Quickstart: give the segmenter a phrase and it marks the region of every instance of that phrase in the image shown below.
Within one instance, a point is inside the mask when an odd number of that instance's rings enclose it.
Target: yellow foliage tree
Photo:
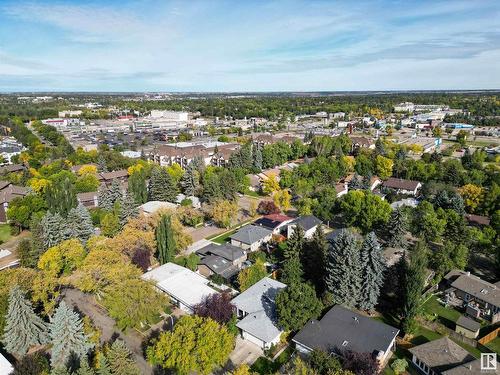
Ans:
[[[270,173],[268,177],[262,181],[262,189],[265,194],[269,194],[269,195],[280,189],[279,183],[275,174],[271,173]]]
[[[283,211],[288,211],[291,207],[291,195],[288,189],[282,189],[277,191],[276,191],[273,196],[273,200],[276,205],[277,206]]]
[[[93,175],[97,174],[97,167],[94,165],[83,165],[78,171],[78,175],[81,176],[90,174]]]
[[[355,161],[355,157],[353,156],[342,156],[342,161],[348,166],[348,170],[349,172],[353,172],[354,171]]]
[[[393,167],[394,163],[392,159],[388,158],[385,157],[381,155],[377,155],[376,160],[376,167],[377,173],[380,178],[384,180],[390,177],[392,174]]]
[[[62,274],[66,275],[70,273],[75,269],[79,267],[85,258],[86,252],[81,243],[78,239],[70,239],[65,241],[64,241],[57,245],[48,249],[40,258],[38,264],[38,268],[56,277]]]
[[[217,200],[211,205],[210,216],[214,221],[216,225],[220,227],[229,228],[231,224],[236,217],[238,210],[238,206],[236,202],[225,200]]]
[[[172,165],[166,168],[168,173],[172,178],[173,179],[175,184],[177,184],[180,180],[184,174],[184,171],[181,166],[177,163],[173,163]]]
[[[51,183],[50,181],[44,178],[39,178],[35,177],[28,180],[28,186],[35,192],[39,194],[43,194]]]
[[[482,187],[472,184],[467,184],[458,189],[460,194],[464,200],[465,206],[472,212],[474,212],[478,206],[483,202],[484,192]]]

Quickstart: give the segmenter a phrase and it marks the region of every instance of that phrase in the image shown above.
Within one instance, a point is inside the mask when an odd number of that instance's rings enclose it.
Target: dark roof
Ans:
[[[117,178],[121,178],[128,177],[128,171],[125,169],[121,169],[123,170],[120,170],[109,172],[100,173],[100,177],[104,180],[112,180]]]
[[[231,262],[221,257],[214,255],[209,255],[200,260],[200,264],[206,265],[211,270],[215,273],[220,275],[225,278],[228,279],[236,275],[239,271],[238,267],[234,266]]]
[[[467,273],[459,276],[456,280],[452,282],[451,286],[454,288],[465,292],[480,300],[484,301],[490,304],[495,306],[500,307],[500,289],[495,285],[483,280],[476,276]]]
[[[14,199],[18,197],[23,197],[27,195],[31,191],[27,188],[22,186],[14,185],[10,183],[5,184],[7,185],[3,184],[0,187],[0,203],[10,202]]]
[[[479,215],[467,214],[465,216],[468,222],[472,224],[480,225],[484,225],[486,226],[490,225],[490,220],[488,217]]]
[[[467,329],[475,332],[479,330],[480,328],[480,323],[470,318],[461,315],[456,322],[456,325]]]
[[[262,227],[253,225],[248,225],[239,229],[237,232],[230,236],[230,238],[243,243],[250,245],[272,234],[272,231]]]
[[[289,224],[294,225],[299,225],[306,231],[322,223],[321,220],[316,217],[312,215],[309,215],[305,216],[301,216],[297,218],[291,223]]]
[[[417,181],[401,179],[390,177],[390,178],[386,180],[383,184],[384,186],[389,188],[407,190],[412,191],[416,189],[420,183],[421,182]]]
[[[274,229],[286,221],[290,221],[293,219],[285,215],[277,214],[271,214],[262,217],[257,220],[252,224],[257,225],[273,230]]]
[[[245,256],[245,252],[241,248],[228,244],[217,245],[215,244],[210,244],[196,251],[197,254],[201,256],[215,255],[221,257],[230,261],[233,261],[244,256]]]
[[[474,360],[474,357],[467,352],[467,351],[447,337],[446,336],[409,349],[409,351],[419,359],[429,366],[435,371],[440,373],[446,370],[448,370],[460,365]]]
[[[388,350],[392,342],[399,332],[398,329],[381,322],[359,314],[340,305],[336,305],[330,309],[320,321],[316,320],[309,321],[304,328],[295,335],[293,341],[311,349],[320,349],[329,352],[333,351],[340,352],[346,350],[350,350],[358,352],[376,354],[381,351],[385,352]]]
[[[481,359],[477,359],[472,361],[465,363],[446,371],[442,372],[442,375],[474,375],[481,374],[485,375],[489,374],[491,375],[496,374],[500,374],[500,365],[497,364],[497,370],[481,370]]]
[[[25,168],[23,165],[19,164],[10,164],[12,165],[7,165],[0,167],[0,174],[4,174],[14,172],[21,171],[25,169]]]

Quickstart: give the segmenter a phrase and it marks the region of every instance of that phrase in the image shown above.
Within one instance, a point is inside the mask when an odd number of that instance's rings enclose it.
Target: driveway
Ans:
[[[30,236],[30,233],[27,231],[23,231],[17,236],[12,238],[6,242],[0,245],[0,249],[9,251],[11,254],[4,256],[0,259],[0,269],[11,267],[17,263],[19,259],[17,255],[17,249],[18,245],[21,240]]]
[[[236,340],[236,344],[234,350],[230,353],[229,361],[225,368],[230,367],[235,368],[242,364],[252,365],[259,357],[263,355],[262,349],[255,344],[243,339],[238,335]]]
[[[65,289],[63,292],[63,298],[67,304],[77,309],[83,314],[88,316],[93,322],[95,326],[101,330],[101,343],[109,341],[113,338],[117,337],[123,340],[128,348],[130,349],[141,372],[141,374],[152,375],[152,368],[143,357],[142,344],[143,338],[141,334],[135,330],[130,329],[125,333],[115,327],[115,321],[106,314],[105,310],[96,304],[93,296],[84,293],[76,289]]]

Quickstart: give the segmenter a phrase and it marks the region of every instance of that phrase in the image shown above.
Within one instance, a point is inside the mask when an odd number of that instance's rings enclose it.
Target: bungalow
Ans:
[[[5,181],[0,181],[0,223],[7,223],[7,211],[9,203],[16,198],[26,196],[30,191],[26,188],[21,186],[13,185],[12,183]]]
[[[4,175],[10,173],[21,172],[25,170],[26,168],[23,166],[25,165],[17,164],[12,164],[8,165],[5,165],[0,167],[0,175]]]
[[[188,269],[173,263],[167,263],[142,275],[141,278],[145,280],[150,280],[155,282],[158,289],[168,294],[174,304],[187,313],[192,313],[195,306],[201,302],[207,296],[217,292],[209,286],[209,280],[194,272]]]
[[[449,371],[468,363],[470,363],[476,359],[464,349],[446,336],[409,349],[409,351],[412,355],[412,363],[422,372],[427,375],[441,375],[453,373]]]
[[[78,193],[77,195],[77,199],[78,203],[80,203],[84,206],[88,208],[93,208],[98,207],[98,192],[86,192],[84,193]]]
[[[105,185],[109,185],[115,180],[117,180],[123,183],[125,183],[128,179],[128,171],[125,169],[120,169],[122,170],[118,170],[110,172],[104,172],[100,173],[98,177],[101,183],[104,183]]]
[[[242,338],[251,342],[257,345],[263,349],[269,349],[271,345],[279,343],[281,335],[283,331],[278,327],[276,310],[275,299],[279,291],[287,287],[286,285],[271,278],[265,277],[233,299],[232,303],[236,308],[237,317],[240,319],[236,325],[241,331]]]
[[[169,202],[157,201],[150,201],[143,204],[138,207],[139,212],[144,214],[147,215],[152,215],[158,211],[163,209],[164,210],[171,209],[169,210],[174,210],[176,209],[178,205],[174,203]]]
[[[350,137],[352,143],[351,144],[351,152],[353,152],[358,149],[363,148],[374,149],[375,145],[371,139],[364,137]]]
[[[237,275],[243,263],[247,258],[246,252],[240,248],[229,244],[218,245],[214,244],[210,244],[196,251],[196,253],[201,259],[200,263],[197,267],[197,272],[206,277],[209,277],[215,274],[219,275],[228,281],[236,275]]]
[[[375,359],[382,365],[386,363],[395,347],[395,340],[400,330],[379,321],[357,313],[340,305],[335,305],[325,314],[321,320],[311,320],[296,334],[292,340],[295,344],[297,350],[302,353],[307,354],[311,353],[315,349],[319,349],[341,355],[343,351],[352,351],[372,354]]]
[[[483,318],[495,323],[500,320],[500,287],[496,284],[492,284],[468,272],[457,270],[452,270],[444,278],[446,283],[449,288],[445,291],[449,300],[458,299],[462,304],[466,305],[466,313],[475,318]]]
[[[449,370],[442,372],[442,375],[474,375],[481,374],[483,375],[488,374],[492,375],[499,374],[499,370],[496,369],[500,367],[497,362],[497,365],[495,369],[489,370],[484,369],[480,358],[475,360],[471,361],[455,367]]]
[[[255,221],[253,224],[268,229],[272,231],[274,235],[283,234],[283,232],[286,232],[286,225],[293,221],[293,218],[285,215],[279,214],[270,214],[262,217]]]
[[[422,186],[421,182],[390,177],[389,179],[383,182],[383,186],[388,189],[394,190],[399,194],[416,196],[419,190]]]
[[[266,243],[271,240],[273,232],[270,230],[259,226],[253,225],[248,225],[241,228],[235,233],[230,236],[231,241],[231,245],[236,246],[248,251],[252,252],[256,251],[260,248],[262,244]]]
[[[292,235],[294,230],[297,225],[300,225],[304,230],[304,238],[311,238],[316,230],[317,227],[322,223],[320,219],[312,215],[308,215],[306,216],[301,216],[294,220],[288,224],[287,233],[288,239]]]

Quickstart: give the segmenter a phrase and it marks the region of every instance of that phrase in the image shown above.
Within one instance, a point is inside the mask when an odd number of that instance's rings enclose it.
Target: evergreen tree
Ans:
[[[139,205],[146,203],[148,199],[148,194],[146,184],[146,177],[142,171],[136,171],[129,176],[128,183],[128,192],[133,198],[136,204]]]
[[[405,236],[408,229],[408,225],[406,216],[402,208],[399,207],[392,211],[391,216],[389,222],[387,226],[387,245],[391,247],[406,247],[407,243]]]
[[[293,231],[291,235],[287,241],[287,245],[284,251],[283,255],[285,259],[289,259],[295,257],[299,258],[302,254],[305,242],[305,233],[303,228],[299,225],[295,225]]]
[[[199,172],[195,168],[192,163],[191,163],[186,170],[184,174],[181,179],[180,184],[183,189],[185,196],[195,196],[198,192],[200,188],[199,176]]]
[[[253,166],[256,171],[261,172],[262,170],[263,160],[262,151],[260,147],[261,146],[255,146],[254,149],[254,155]]]
[[[129,218],[134,218],[138,216],[139,212],[136,204],[134,199],[131,195],[127,193],[122,197],[120,207],[120,211],[119,215],[120,225],[123,226],[127,223]]]
[[[361,178],[356,172],[348,185],[350,191],[351,190],[362,190],[363,188],[362,176]]]
[[[111,346],[108,351],[106,355],[109,362],[109,366],[113,374],[128,375],[139,375],[140,372],[135,362],[132,358],[132,354],[126,346],[122,340],[116,340]]]
[[[45,250],[58,244],[66,239],[70,238],[70,233],[62,217],[57,213],[51,213],[49,210],[43,218],[40,223],[42,235],[43,246],[44,250]]]
[[[165,201],[174,202],[176,199],[177,189],[172,178],[166,170],[165,168],[160,167],[156,166],[158,167],[153,168],[150,180],[149,181],[149,201]]]
[[[373,310],[378,301],[379,295],[384,282],[384,273],[386,269],[386,266],[381,247],[374,232],[370,232],[367,236],[362,246],[361,253],[362,265],[363,273],[361,295],[360,308],[364,310]]]
[[[108,171],[107,164],[105,159],[101,153],[98,157],[97,162],[98,165],[97,168],[100,173],[107,173]]]
[[[170,262],[174,259],[176,246],[174,235],[171,224],[171,219],[169,215],[163,215],[160,220],[155,232],[157,247],[158,255],[158,259],[161,265]]]
[[[43,320],[35,314],[33,307],[30,301],[26,299],[23,292],[18,286],[14,286],[11,290],[9,296],[9,303],[6,318],[6,323],[2,340],[6,350],[11,353],[20,356],[25,355],[31,346],[46,344],[48,340],[47,327]]]
[[[411,333],[416,329],[415,319],[418,314],[419,313],[422,301],[422,295],[425,285],[427,261],[427,249],[423,242],[419,240],[411,253],[409,265],[408,263],[403,294],[402,323],[402,327],[405,333]]]
[[[87,353],[93,346],[88,337],[84,334],[82,321],[76,312],[71,309],[62,300],[51,319],[49,326],[52,345],[51,363],[53,367],[59,367],[64,366],[72,353],[78,358],[85,357]]]
[[[287,288],[281,290],[276,297],[276,308],[280,326],[289,331],[295,331],[301,329],[310,319],[317,318],[323,307],[321,302],[316,296],[314,288],[308,284],[302,283],[289,285]]]
[[[86,357],[87,356],[85,356],[80,359],[80,367],[76,373],[76,375],[95,375],[95,371],[89,366],[89,363]]]
[[[71,237],[77,238],[84,244],[94,233],[94,228],[90,214],[88,210],[80,203],[76,208],[74,208],[68,213],[67,224],[71,233]]]
[[[96,371],[97,373],[97,375],[112,375],[108,359],[106,358],[104,354],[100,353],[99,356],[98,363],[98,367]]]
[[[32,267],[36,267],[36,266],[41,255],[45,251],[44,242],[44,236],[42,224],[42,219],[44,218],[37,215],[33,215],[30,221],[31,242],[31,247],[33,263]]]
[[[121,185],[119,181],[115,179],[112,182],[110,186],[106,186],[99,190],[98,197],[99,207],[109,211],[113,210],[115,203],[121,201],[123,194]]]
[[[360,299],[361,277],[361,264],[359,248],[355,237],[349,230],[343,229],[336,238],[332,241],[328,254],[325,282],[328,290],[332,295],[334,302],[340,304],[350,307],[355,307]]]
[[[68,370],[66,366],[62,365],[63,366],[58,366],[53,368],[50,374],[51,375],[71,375],[70,371]]]
[[[303,265],[305,278],[311,281],[315,287],[317,292],[319,295],[323,293],[325,289],[324,281],[325,277],[325,269],[328,250],[328,243],[322,225],[319,225],[313,235],[312,240],[305,244],[305,249],[301,258]]]
[[[293,257],[286,259],[283,267],[282,282],[288,285],[293,285],[301,283],[303,274],[302,265],[298,256],[293,256]]]
[[[64,178],[63,180],[55,182],[49,185],[46,191],[46,197],[47,205],[49,209],[52,213],[59,213],[62,217],[66,217],[69,211],[73,208],[77,206],[77,202],[75,189],[72,181],[68,178]]]

